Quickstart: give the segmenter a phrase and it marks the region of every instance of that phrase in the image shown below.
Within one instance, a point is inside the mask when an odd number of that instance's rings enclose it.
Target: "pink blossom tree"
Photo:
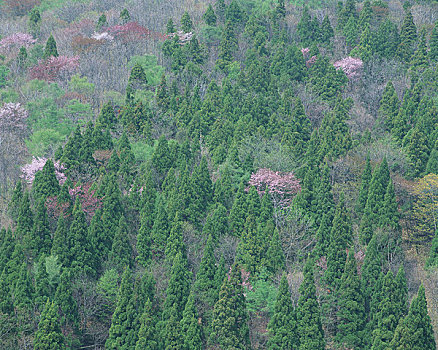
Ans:
[[[43,157],[38,158],[33,157],[32,162],[29,163],[21,167],[22,174],[21,177],[30,184],[32,184],[35,178],[35,174],[39,171],[42,170],[48,159]],[[65,168],[58,162],[54,162],[55,174],[57,179],[61,185],[66,181],[66,176],[64,173]]]
[[[64,56],[54,57],[52,56],[46,60],[40,61],[38,65],[31,68],[29,73],[31,79],[37,79],[52,82],[66,74],[70,74],[74,72],[79,66],[79,56],[75,56],[71,57]]]
[[[280,209],[287,208],[290,204],[293,196],[301,190],[300,182],[299,181],[292,172],[275,172],[266,168],[260,168],[257,172],[252,174],[248,184],[255,187],[261,196],[267,190],[270,195],[276,209]]]
[[[346,75],[350,80],[358,79],[361,75],[363,67],[363,62],[361,59],[357,58],[350,57],[346,57],[346,58],[339,60],[334,63],[334,67],[337,69],[342,69]]]
[[[36,39],[33,39],[32,35],[25,33],[15,33],[13,34],[8,36],[0,40],[0,49],[5,49],[9,50],[14,47],[17,48],[24,47],[28,47],[32,45],[36,42]]]

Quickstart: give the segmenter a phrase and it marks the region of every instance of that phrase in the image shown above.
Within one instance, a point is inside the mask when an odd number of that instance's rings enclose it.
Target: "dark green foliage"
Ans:
[[[438,142],[436,142],[430,154],[426,167],[426,174],[431,174],[429,173],[437,174],[438,172]]]
[[[49,278],[48,274],[46,270],[46,259],[45,255],[41,255],[39,259],[37,264],[35,264],[35,302],[41,309],[48,297],[51,296],[51,289],[49,283]]]
[[[331,38],[335,37],[334,36],[334,31],[332,26],[331,25],[329,17],[326,15],[323,20],[321,25],[320,34],[320,38],[321,42],[325,43],[329,43]]]
[[[163,341],[164,339],[164,350],[184,350],[185,346],[184,345],[185,337],[182,332],[180,321],[180,317],[177,311],[177,305],[172,305],[165,327]]]
[[[19,215],[17,220],[17,224],[15,232],[15,236],[20,239],[22,239],[28,234],[32,231],[34,222],[33,219],[33,214],[31,210],[30,205],[29,193],[25,192],[23,196],[20,204]]]
[[[353,47],[357,44],[358,30],[358,26],[356,18],[352,16],[350,16],[350,17],[345,25],[343,29],[343,34],[344,34],[347,45],[352,48]]]
[[[186,249],[185,245],[183,241],[183,228],[180,214],[177,212],[174,218],[167,241],[165,250],[165,254],[166,260],[171,264],[179,252],[184,256],[186,255]]]
[[[129,13],[127,9],[125,7],[120,13],[120,20],[121,20],[123,24],[125,24],[130,21],[131,18]]]
[[[24,239],[24,246],[27,251],[29,255],[37,259],[40,253],[48,254],[50,251],[52,243],[51,240],[51,234],[47,214],[46,208],[43,199],[40,199],[37,204],[36,212],[34,217],[34,221],[32,230],[28,232]]]
[[[247,203],[245,189],[243,182],[239,186],[239,188],[236,194],[230,213],[229,217],[229,221],[230,233],[236,236],[240,236],[242,234],[245,224],[246,219]]]
[[[429,157],[429,149],[427,145],[427,141],[426,136],[423,132],[419,127],[415,127],[408,132],[403,140],[403,146],[407,155],[410,168],[409,175],[412,177],[420,177],[425,170]]]
[[[183,13],[181,20],[181,28],[183,32],[188,33],[193,31],[193,23],[187,11]]]
[[[411,11],[408,9],[405,16],[404,20],[402,24],[400,35],[400,43],[397,49],[397,53],[400,58],[405,62],[409,62],[414,52],[415,47],[417,38],[417,29],[415,25]]]
[[[29,310],[33,306],[34,290],[31,278],[28,270],[27,263],[23,262],[19,271],[18,277],[14,283],[15,284],[13,290],[14,307],[23,310]]]
[[[126,349],[132,349],[135,347],[138,337],[137,311],[136,311],[133,297],[132,276],[129,268],[126,268],[122,276],[122,279],[117,298],[117,305],[112,317],[111,326],[109,330],[109,335],[105,344],[105,349],[115,349],[119,350]]]
[[[417,49],[412,57],[411,62],[411,68],[412,70],[416,69],[417,71],[421,71],[428,67],[429,63],[429,58],[426,40],[426,31],[423,27],[419,35],[419,39],[420,39],[417,46]]]
[[[62,156],[61,156],[60,160],[69,170],[75,166],[79,166],[79,155],[80,149],[82,145],[82,136],[79,124],[75,130],[70,136],[67,141],[64,147]]]
[[[113,128],[115,123],[116,123],[116,118],[114,113],[114,109],[111,103],[107,102],[102,108],[97,119],[96,126],[96,128]]]
[[[289,287],[286,275],[283,274],[280,283],[275,306],[274,313],[270,320],[268,325],[269,337],[267,348],[270,350],[291,349],[298,349],[299,339],[297,332],[297,325],[296,316],[289,289]]]
[[[53,35],[50,35],[46,43],[43,56],[43,59],[47,59],[51,57],[57,57],[59,56],[55,39],[54,39]]]
[[[108,256],[109,264],[110,266],[115,267],[119,272],[123,271],[125,267],[131,268],[133,264],[133,260],[132,255],[133,255],[132,248],[129,241],[129,234],[127,224],[124,216],[121,216],[119,222],[118,228],[115,234],[114,239],[112,244],[112,248]]]
[[[45,200],[47,197],[56,196],[60,189],[59,183],[56,177],[55,172],[55,168],[52,160],[48,159],[46,162],[42,170],[37,172],[33,183],[32,188],[34,196],[41,198]]]
[[[432,33],[430,37],[429,44],[430,51],[429,52],[429,56],[431,60],[436,61],[438,58],[438,21],[437,21],[432,31]]]
[[[377,32],[374,38],[373,49],[377,54],[383,57],[388,58],[392,58],[395,54],[400,44],[400,38],[397,25],[390,20],[386,19],[381,22],[377,30]]]
[[[60,322],[62,326],[66,329],[75,328],[78,326],[79,320],[78,307],[76,301],[73,296],[72,291],[72,279],[71,274],[69,270],[65,269],[61,275],[59,284],[56,291],[54,301],[56,304],[59,311],[61,317]]]
[[[428,259],[426,263],[426,266],[430,267],[437,266],[438,264],[438,236],[435,232],[435,235],[431,243],[431,246]]]
[[[436,345],[435,341],[430,317],[428,316],[427,305],[424,286],[420,285],[417,296],[413,300],[410,307],[408,315],[400,321],[395,331],[394,336],[390,344],[391,349],[398,350],[406,349],[419,350],[431,350],[436,349]]]
[[[14,307],[11,295],[10,288],[10,287],[6,280],[6,270],[3,270],[2,274],[0,276],[0,314],[5,314],[10,315],[14,312]]]
[[[16,223],[18,219],[22,200],[23,198],[23,183],[20,181],[18,181],[13,191],[12,196],[9,202],[8,207],[8,211],[13,221]]]
[[[361,278],[362,292],[364,296],[365,300],[365,308],[367,313],[371,312],[370,311],[370,306],[373,296],[377,294],[376,288],[377,284],[377,281],[382,270],[382,266],[381,257],[378,251],[376,235],[373,235],[372,238],[368,244],[363,264],[361,270],[362,271]]]
[[[169,151],[168,142],[164,136],[162,136],[158,139],[158,143],[154,151],[152,158],[152,163],[156,170],[163,176],[165,175],[170,168],[172,164],[171,163],[170,153]]]
[[[300,295],[297,308],[297,325],[299,340],[299,350],[325,350],[324,332],[322,326],[318,301],[316,295],[316,289],[314,279],[312,262],[309,258],[304,270],[304,279],[299,289]]]
[[[381,227],[388,226],[395,230],[399,230],[400,228],[399,219],[400,221],[400,215],[398,211],[398,206],[393,183],[390,178],[386,191],[383,203],[379,215],[379,226]]]
[[[237,48],[237,40],[234,31],[234,27],[231,21],[227,21],[223,32],[221,41],[219,49],[219,59],[217,62],[218,67],[224,70],[226,66],[233,61],[233,55]]]
[[[371,1],[369,0],[365,0],[363,4],[362,10],[360,11],[359,16],[359,26],[363,31],[366,27],[370,26],[373,15],[373,11],[371,5]]]
[[[158,344],[156,340],[155,326],[152,307],[152,304],[149,298],[148,298],[145,304],[143,312],[141,316],[140,323],[140,327],[138,335],[138,339],[134,350],[158,350]]]
[[[104,27],[108,26],[108,24],[107,19],[105,14],[103,13],[98,19],[98,21],[96,25],[96,30],[100,31]]]
[[[205,223],[203,229],[203,234],[207,236],[211,235],[214,240],[216,240],[223,236],[225,236],[228,232],[228,222],[227,211],[225,207],[221,204],[217,204],[215,208],[214,207],[208,216]]]
[[[232,0],[228,7],[226,8],[225,15],[225,19],[234,25],[239,24],[245,21],[246,19],[246,14],[241,8],[236,0]]]
[[[365,167],[362,173],[361,180],[361,185],[358,196],[356,206],[356,212],[360,218],[361,214],[362,215],[365,208],[368,197],[368,193],[372,175],[372,169],[369,156],[367,158]]]
[[[211,4],[210,3],[206,11],[203,16],[203,19],[206,24],[210,26],[212,26],[216,25],[217,19],[217,17]]]
[[[180,321],[182,334],[184,335],[184,345],[186,349],[202,350],[202,345],[203,335],[202,328],[200,324],[198,319],[198,315],[195,304],[195,299],[193,293],[191,293],[186,303],[181,322]]]
[[[266,253],[266,256],[263,261],[263,266],[265,266],[270,273],[275,274],[281,271],[285,268],[285,258],[283,250],[279,236],[279,232],[276,228],[272,234],[272,237],[270,242],[269,247]]]
[[[169,235],[168,218],[165,201],[163,197],[159,195],[157,202],[155,212],[155,218],[151,233],[152,245],[152,250],[153,254],[157,254],[164,253],[164,251],[168,235]]]
[[[142,66],[138,63],[136,64],[135,64],[131,70],[128,82],[131,87],[135,89],[141,88],[145,86],[146,85],[148,81],[147,80],[146,74]]]
[[[380,101],[379,114],[385,127],[390,131],[393,127],[393,122],[398,113],[400,105],[400,101],[399,100],[393,84],[390,80],[386,86],[383,92],[382,97]]]
[[[34,344],[34,350],[57,350],[66,349],[64,341],[64,337],[59,324],[59,315],[58,317],[56,306],[54,302],[50,302],[48,298],[46,304],[41,316],[38,326],[38,330],[35,335]]]
[[[336,338],[338,343],[347,348],[360,348],[362,345],[362,333],[365,323],[365,305],[364,298],[361,287],[360,279],[358,275],[356,261],[353,248],[351,249],[346,262],[344,272],[342,276],[338,296],[338,310],[337,315],[338,321]]]
[[[39,32],[41,23],[41,15],[39,9],[35,7],[30,11],[29,18],[29,28],[30,30],[33,34],[35,36],[40,33]]]
[[[174,25],[173,20],[174,19],[170,18],[167,23],[166,26],[166,34],[175,33],[176,31],[176,29]]]
[[[157,194],[152,181],[150,173],[148,173],[145,185],[143,186],[142,197],[141,210],[140,214],[141,218],[140,228],[137,237],[137,243],[138,261],[145,267],[151,257],[151,241],[152,227],[153,229],[155,214],[154,216],[156,198]]]
[[[304,6],[303,12],[300,21],[297,26],[297,32],[303,45],[310,45],[311,43],[319,38],[319,23],[312,20],[308,7]]]
[[[221,288],[219,295],[219,299],[214,306],[213,317],[209,342],[210,344],[219,346],[225,349],[249,349],[249,329],[247,323],[247,315],[245,298],[243,292],[241,273],[240,269],[238,265],[234,265],[231,270],[229,279],[225,279]]]

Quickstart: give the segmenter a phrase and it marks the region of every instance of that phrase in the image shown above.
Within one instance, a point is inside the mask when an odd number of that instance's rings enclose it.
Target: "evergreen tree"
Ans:
[[[186,250],[185,245],[183,241],[183,230],[181,218],[179,212],[177,212],[173,221],[172,228],[171,226],[169,237],[168,235],[165,251],[166,260],[170,263],[172,263],[177,254],[182,253],[184,257],[186,254]]]
[[[42,170],[37,172],[33,183],[32,188],[34,196],[41,198],[45,200],[47,197],[56,196],[60,189],[59,183],[56,177],[55,172],[55,168],[52,160],[48,159],[46,162]]]
[[[234,27],[231,21],[227,21],[224,30],[222,34],[221,42],[219,48],[219,59],[217,62],[218,67],[224,70],[226,66],[233,61],[233,55],[236,50],[238,45],[236,37],[234,31]]]
[[[187,11],[185,11],[182,16],[181,21],[181,28],[184,33],[188,33],[193,31],[193,23]]]
[[[98,21],[96,25],[96,30],[99,31],[103,29],[101,28],[108,26],[108,24],[106,16],[103,12],[100,17],[99,16]]]
[[[150,299],[148,298],[145,305],[140,321],[140,327],[138,335],[138,339],[134,350],[158,350],[158,344],[156,340],[155,327],[152,306]]]
[[[371,3],[369,0],[365,0],[363,4],[362,10],[360,11],[359,16],[359,27],[363,30],[369,26],[370,26],[373,14],[373,9],[372,11]]]
[[[72,284],[71,279],[72,279],[70,271],[65,268],[60,277],[60,281],[57,288],[55,295],[54,301],[56,304],[59,311],[61,317],[60,322],[64,329],[76,329],[78,325],[79,321],[78,307],[76,301],[73,296],[72,291]]]
[[[101,110],[97,119],[96,126],[96,127],[101,128],[109,128],[107,129],[113,128],[116,122],[116,118],[112,104],[108,102],[103,105],[103,106]]]
[[[432,33],[430,37],[429,44],[430,51],[429,52],[429,56],[432,61],[437,61],[438,57],[438,21],[437,21],[432,31]]]
[[[217,17],[211,4],[210,3],[206,11],[203,16],[203,19],[206,24],[210,26],[215,26],[217,21]]]
[[[383,57],[390,58],[394,57],[400,43],[400,38],[397,25],[390,20],[386,19],[381,22],[374,37],[373,51],[374,51],[379,55]]]
[[[246,219],[247,203],[244,183],[242,182],[239,186],[239,188],[237,192],[230,212],[229,219],[229,223],[230,233],[238,237],[242,234],[245,224]]]
[[[410,307],[408,315],[400,321],[395,331],[394,336],[390,344],[390,348],[396,350],[408,349],[417,350],[431,350],[436,349],[436,345],[430,318],[428,314],[424,285],[420,285],[417,296],[413,300]]]
[[[437,174],[438,172],[438,142],[436,142],[430,154],[426,167],[426,174],[431,174],[429,173]]]
[[[325,43],[329,43],[332,37],[333,39],[334,35],[334,31],[332,26],[331,25],[329,17],[326,15],[323,20],[321,25],[320,34],[320,38],[321,42]]]
[[[215,241],[224,236],[228,233],[228,222],[227,211],[225,207],[221,204],[217,204],[212,210],[208,216],[206,220],[202,231],[205,236],[211,235]]]
[[[35,303],[40,307],[42,307],[49,296],[51,296],[51,292],[49,282],[49,276],[46,270],[46,258],[44,254],[42,254],[39,259],[37,264],[35,264],[35,276],[34,274],[35,282]]]
[[[31,210],[30,205],[29,193],[25,192],[20,203],[19,214],[17,221],[17,224],[15,232],[15,236],[19,239],[23,239],[28,233],[32,232],[33,226],[34,225],[33,218],[33,214]]]
[[[164,253],[166,243],[169,233],[168,220],[168,216],[165,204],[165,200],[159,195],[157,202],[155,212],[156,212],[155,216],[155,220],[152,229],[151,233],[152,245],[152,250],[154,254]]]
[[[82,136],[79,124],[74,131],[70,136],[67,141],[64,147],[62,157],[61,155],[60,162],[66,166],[67,169],[71,169],[75,166],[79,166],[79,154],[82,143]]]
[[[430,249],[429,256],[426,262],[426,266],[430,267],[437,266],[438,264],[438,236],[435,232],[435,235],[431,243],[431,247]]]
[[[50,35],[46,43],[43,55],[43,59],[47,59],[51,57],[57,57],[59,56],[55,39],[54,39],[53,35]]]
[[[411,56],[413,55],[417,39],[417,30],[413,18],[411,11],[408,9],[402,24],[400,35],[400,43],[397,49],[397,53],[401,60],[405,62],[410,62]]]
[[[168,144],[168,142],[164,136],[162,136],[158,139],[158,143],[156,147],[152,156],[152,163],[156,170],[158,171],[160,175],[164,176],[172,165]]]
[[[15,285],[13,291],[14,304],[15,308],[22,310],[30,310],[33,304],[34,294],[34,290],[33,286],[26,263],[23,262],[19,271],[18,277],[15,282]]]
[[[327,214],[331,220],[334,214],[335,206],[332,190],[331,181],[330,170],[327,164],[322,170],[319,185],[316,189],[316,194],[315,198],[316,204],[316,222],[319,226],[324,215]]]
[[[399,218],[400,220],[400,215],[398,211],[398,206],[393,183],[390,178],[386,191],[382,207],[380,212],[379,219],[379,226],[381,227],[388,226],[395,230],[400,230]]]
[[[371,300],[374,294],[377,293],[376,289],[377,281],[382,270],[381,263],[381,257],[378,251],[376,235],[373,235],[372,238],[368,244],[363,264],[361,270],[362,271],[361,278],[362,292],[364,296],[365,300],[365,308],[367,313],[371,312],[370,311],[370,306]]]
[[[157,195],[152,180],[150,173],[148,173],[145,185],[143,187],[142,195],[142,199],[140,217],[141,218],[140,227],[137,237],[137,241],[138,261],[145,267],[151,257],[151,238],[152,230],[154,222],[154,215],[156,199]]]
[[[393,84],[390,80],[385,87],[380,101],[379,114],[386,128],[390,131],[393,127],[393,122],[399,112],[400,104],[398,97]]]
[[[285,268],[285,258],[279,235],[278,229],[275,229],[272,236],[266,255],[264,259],[263,266],[265,266],[270,273],[275,274],[281,271]]]
[[[195,299],[193,293],[190,293],[189,297],[185,306],[182,319],[180,323],[181,325],[182,334],[184,334],[184,344],[186,349],[202,350],[202,343],[203,335],[202,328],[198,320],[198,314],[195,305]]]
[[[23,185],[21,181],[17,181],[17,183],[13,191],[12,196],[9,202],[8,207],[8,211],[14,223],[18,223],[17,222],[19,215],[21,204],[23,197]]]
[[[226,9],[225,0],[217,0],[215,4],[216,14],[222,23],[225,17],[225,13]]]
[[[269,338],[267,347],[269,350],[292,349],[297,349],[299,344],[299,338],[297,332],[297,325],[296,316],[290,293],[287,279],[284,273],[281,279],[275,304],[274,312],[268,324]]]
[[[30,32],[35,36],[37,36],[38,35],[40,31],[41,19],[41,15],[39,9],[36,7],[35,7],[30,11],[29,18],[29,23],[28,21]]]
[[[225,279],[222,286],[219,294],[219,298],[214,307],[209,343],[217,345],[224,349],[249,349],[249,329],[247,323],[247,319],[246,302],[243,293],[241,274],[240,268],[235,264],[231,270],[229,279]]]
[[[2,269],[4,270],[0,276],[0,314],[12,315],[14,311],[14,307],[10,290],[10,287],[6,279],[6,269]]]
[[[417,125],[408,132],[403,140],[403,146],[407,155],[408,161],[410,168],[409,175],[412,177],[419,177],[422,175],[426,168],[429,157],[430,152],[427,143],[426,136],[420,128]]]
[[[117,303],[116,308],[112,317],[111,326],[109,330],[109,335],[105,344],[105,349],[111,349],[124,350],[133,349],[136,345],[138,336],[137,332],[138,330],[136,313],[133,296],[132,277],[130,269],[126,268],[123,274],[117,298]]]
[[[411,69],[413,70],[422,71],[429,66],[429,58],[426,39],[426,31],[424,27],[420,32],[419,39],[420,39],[418,45],[417,44],[417,49],[412,57],[411,62]]]
[[[132,255],[133,255],[132,248],[129,241],[129,236],[127,224],[124,216],[121,216],[119,222],[118,228],[115,234],[114,239],[112,244],[112,248],[109,254],[108,258],[110,266],[114,266],[120,273],[123,269],[127,267],[131,268],[133,264],[133,260]]]
[[[297,32],[300,38],[301,42],[305,45],[311,44],[314,40],[318,38],[319,31],[319,27],[315,27],[310,14],[308,6],[304,6],[302,15],[300,21],[297,26]]]
[[[32,230],[25,237],[24,243],[25,247],[29,252],[32,257],[38,258],[40,253],[48,254],[50,251],[52,243],[51,238],[51,234],[44,200],[40,199],[37,204],[36,212],[34,218],[34,222]]]
[[[169,313],[168,319],[165,326],[164,335],[164,350],[184,350],[184,336],[182,332],[179,313],[177,311],[177,306],[173,304]]]
[[[35,334],[34,345],[34,350],[57,350],[66,349],[64,341],[64,337],[59,324],[59,320],[55,304],[54,302],[50,302],[48,298],[47,301],[43,312],[42,312],[37,331]]]
[[[346,262],[344,272],[342,276],[338,296],[338,310],[337,315],[338,321],[336,338],[339,344],[341,344],[346,348],[362,348],[362,333],[365,323],[365,316],[366,318],[364,298],[362,293],[360,279],[358,275],[356,261],[353,248],[351,249]]]
[[[356,213],[358,214],[359,218],[363,213],[368,197],[369,186],[371,181],[372,173],[372,169],[370,159],[368,155],[367,158],[366,163],[361,179],[361,185],[358,196],[356,206]]]
[[[174,25],[173,20],[174,19],[170,18],[167,23],[166,26],[166,34],[176,33],[176,29]]]
[[[121,20],[123,24],[125,24],[129,22],[131,18],[129,13],[127,9],[125,7],[121,12],[119,17],[120,17]]]
[[[343,29],[343,34],[344,34],[347,45],[352,48],[353,47],[357,44],[357,40],[358,32],[357,22],[355,17],[351,16],[348,20],[346,24]]]
[[[313,268],[311,259],[309,258],[304,270],[304,279],[299,289],[300,295],[297,308],[297,321],[299,341],[299,350],[321,350],[325,349],[324,333],[322,326],[319,307],[316,295],[316,289],[314,281]]]

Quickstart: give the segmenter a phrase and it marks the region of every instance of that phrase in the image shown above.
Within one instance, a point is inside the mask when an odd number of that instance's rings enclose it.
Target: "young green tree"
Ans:
[[[34,344],[34,350],[61,350],[66,349],[64,340],[64,336],[61,330],[59,323],[59,318],[56,307],[56,304],[47,299],[47,301],[39,322],[37,332],[35,333]]]
[[[214,307],[209,343],[220,347],[224,349],[239,349],[243,350],[249,348],[249,330],[247,322],[246,301],[243,292],[241,273],[240,269],[238,265],[234,265],[231,269],[230,276],[224,280],[219,294],[219,298]]]
[[[184,344],[186,349],[201,350],[204,348],[202,347],[203,341],[203,331],[198,319],[198,313],[196,309],[194,295],[192,291],[190,294],[184,309],[183,316],[180,323],[181,325],[182,334],[184,334]]]
[[[420,32],[419,36],[419,40],[416,51],[412,57],[410,64],[411,64],[411,69],[413,70],[422,71],[428,67],[429,65],[429,57],[426,38],[426,31],[424,27]]]
[[[410,307],[408,315],[400,321],[394,333],[394,336],[390,344],[390,348],[393,349],[431,350],[436,349],[436,345],[435,341],[430,316],[429,318],[427,307],[427,301],[425,295],[425,290],[423,285],[420,285],[417,296],[413,300]]]
[[[129,241],[129,235],[128,228],[125,217],[121,216],[118,227],[117,231],[116,231],[112,245],[112,248],[108,256],[110,266],[115,267],[120,273],[127,267],[131,268],[133,264],[133,253],[132,248]]]
[[[356,204],[356,213],[358,214],[359,218],[363,213],[368,197],[369,186],[371,181],[372,173],[372,169],[370,159],[368,155],[367,158],[366,163],[363,173],[362,171],[361,181],[361,185],[358,196]]]
[[[334,31],[332,25],[331,25],[329,17],[327,16],[328,15],[324,16],[321,26],[320,33],[320,38],[321,42],[326,43],[326,44],[330,43],[331,38],[335,37],[334,36]]]
[[[415,25],[411,11],[409,8],[406,12],[405,17],[402,24],[400,35],[400,43],[397,49],[397,53],[400,58],[405,62],[409,62],[414,52],[417,38],[417,29]]]
[[[96,127],[101,128],[113,128],[116,122],[116,119],[113,106],[110,102],[108,102],[103,105],[96,122]]]
[[[188,33],[193,31],[193,23],[187,11],[185,11],[182,16],[181,21],[181,28],[184,33]]]
[[[48,39],[46,43],[43,55],[43,59],[47,59],[51,57],[58,57],[59,55],[57,49],[56,41],[55,40],[52,34],[51,34]]]
[[[36,173],[34,181],[32,185],[32,189],[34,196],[41,198],[45,200],[47,197],[56,196],[60,189],[59,183],[56,177],[55,172],[55,168],[52,160],[50,159],[46,161],[46,162],[42,170]]]
[[[305,266],[304,273],[304,279],[299,289],[300,295],[297,308],[297,325],[299,340],[299,350],[321,350],[325,349],[324,332],[322,326],[318,301],[316,295],[316,289],[314,279],[313,268],[311,259],[309,258]]]
[[[436,61],[438,58],[438,21],[437,21],[432,31],[432,33],[430,37],[429,44],[430,51],[429,52],[429,56],[432,61]]]
[[[70,271],[65,268],[60,277],[60,281],[57,288],[54,299],[61,317],[60,322],[64,330],[77,329],[79,322],[79,316],[77,303],[73,296],[72,289],[72,277]]]
[[[130,21],[131,17],[128,10],[125,7],[120,13],[120,19],[124,25]]]
[[[349,253],[341,280],[340,287],[338,293],[338,309],[337,316],[338,320],[336,338],[339,344],[346,348],[362,348],[362,331],[365,325],[365,319],[366,315],[365,310],[365,304],[359,276],[358,276],[356,260],[354,254],[354,249],[351,249]]]
[[[393,84],[390,80],[385,87],[380,101],[379,114],[380,117],[387,130],[392,130],[393,126],[393,122],[399,112],[400,104],[398,97]]]
[[[108,24],[106,16],[103,12],[99,17],[96,26],[96,30],[99,31],[103,29],[101,28],[108,26]]]
[[[158,350],[158,343],[156,339],[154,317],[153,313],[152,304],[149,298],[148,298],[145,305],[140,321],[140,327],[138,335],[138,339],[134,350]]]
[[[293,349],[297,349],[299,344],[299,338],[297,332],[297,328],[296,313],[293,305],[286,275],[283,273],[280,283],[275,305],[274,313],[271,318],[268,325],[269,334],[269,338],[267,346],[268,350]]]
[[[211,4],[210,3],[206,11],[203,16],[203,19],[206,24],[210,26],[215,26],[217,21],[217,17]]]

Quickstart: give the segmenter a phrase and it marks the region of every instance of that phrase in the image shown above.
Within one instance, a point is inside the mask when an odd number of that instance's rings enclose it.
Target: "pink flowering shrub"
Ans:
[[[145,39],[153,39],[164,40],[168,37],[159,33],[153,32],[146,28],[140,25],[136,22],[130,22],[122,25],[117,25],[106,28],[105,29],[109,36],[111,36],[117,39],[120,39],[126,42],[137,41]]]
[[[89,220],[93,217],[97,209],[101,208],[102,204],[102,199],[95,196],[95,190],[91,190],[92,183],[85,183],[85,184],[77,186],[71,189],[69,189],[69,193],[72,199],[72,203],[75,203],[76,199],[78,198],[81,204],[82,209],[86,214]]]
[[[0,132],[0,140],[1,138],[1,134],[7,130],[17,132],[21,132],[27,130],[26,120],[28,117],[28,112],[22,107],[20,103],[4,103],[0,110]]]
[[[78,68],[79,64],[79,56],[75,56],[71,57],[64,56],[54,57],[52,56],[46,60],[40,61],[38,65],[31,68],[30,71],[30,78],[35,79],[44,80],[49,82],[54,81],[64,74],[69,74],[74,72]]]
[[[349,79],[355,79],[360,77],[362,70],[363,66],[363,62],[361,59],[357,58],[350,57],[346,57],[346,58],[339,60],[334,63],[334,67],[337,69],[342,69],[346,75]]]
[[[307,58],[308,55],[310,51],[310,48],[302,48],[301,51],[305,59],[306,58]]]
[[[248,184],[251,186],[255,186],[260,195],[264,194],[266,187],[271,195],[275,206],[282,208],[288,207],[293,196],[301,190],[300,182],[294,175],[292,172],[275,172],[269,169],[263,168],[252,174]]]
[[[36,42],[36,39],[33,39],[32,35],[25,33],[15,33],[0,40],[0,49],[5,49],[9,50],[14,47],[17,48],[24,47],[28,47],[32,45]]]
[[[21,167],[21,171],[22,173],[21,177],[25,180],[30,184],[32,184],[35,178],[35,174],[39,171],[42,170],[48,159],[43,157],[41,158],[37,158],[33,157],[32,162]],[[64,169],[63,165],[58,162],[54,162],[55,174],[57,179],[61,185],[66,181],[66,176],[64,173]]]
[[[306,62],[306,67],[309,68],[316,62],[317,58],[317,56],[313,56],[309,58]]]

